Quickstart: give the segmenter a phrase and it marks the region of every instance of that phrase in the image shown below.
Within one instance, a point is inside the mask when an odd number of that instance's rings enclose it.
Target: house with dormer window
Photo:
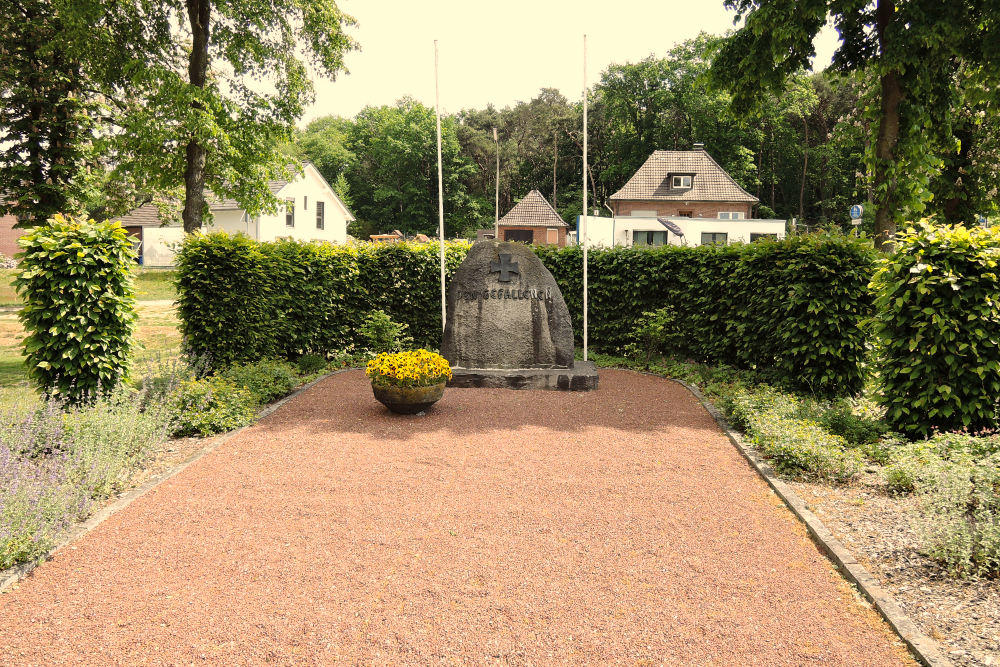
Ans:
[[[590,243],[608,246],[614,245],[639,246],[725,244],[735,242],[751,242],[766,238],[782,238],[785,233],[785,220],[763,220],[751,218],[752,208],[759,200],[747,192],[706,152],[702,144],[695,144],[695,149],[688,151],[656,150],[620,190],[609,198],[613,218],[595,218],[588,223],[587,236]]]
[[[610,197],[611,206],[615,216],[708,218],[728,220],[750,219],[752,206],[759,200],[741,188],[708,153],[701,144],[695,144],[695,150],[687,151],[656,150],[622,188]]]

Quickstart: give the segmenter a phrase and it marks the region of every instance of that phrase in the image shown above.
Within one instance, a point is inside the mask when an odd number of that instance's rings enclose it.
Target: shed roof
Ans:
[[[705,150],[679,151],[656,150],[620,190],[611,196],[610,200],[663,200],[721,202],[745,202],[756,203],[758,199],[743,190],[715,160]],[[672,188],[672,175],[693,175],[690,188]]]
[[[499,221],[499,226],[532,226],[555,227],[569,227],[537,189],[531,191],[524,197],[503,217]]]
[[[122,216],[113,216],[110,220],[120,220],[123,226],[129,226],[158,227],[163,224],[163,220],[161,220],[158,207],[152,203],[147,203]]]

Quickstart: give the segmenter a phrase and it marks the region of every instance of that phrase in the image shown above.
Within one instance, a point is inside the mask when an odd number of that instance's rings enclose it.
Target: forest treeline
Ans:
[[[863,158],[874,133],[864,109],[875,101],[873,80],[865,75],[802,71],[791,77],[782,95],[764,95],[753,109],[733,108],[731,94],[712,84],[708,68],[725,37],[702,34],[673,48],[663,56],[652,55],[640,62],[609,65],[589,94],[589,185],[593,207],[609,214],[604,205],[655,149],[688,150],[698,141],[743,188],[759,199],[755,217],[797,218],[805,226],[849,226],[848,207],[869,200],[871,193]],[[532,100],[503,108],[467,109],[441,118],[446,230],[447,236],[467,236],[493,223],[497,150],[492,128],[497,128],[499,143],[499,208],[501,216],[532,188],[542,192],[570,224],[582,208],[582,101],[569,99],[557,89],[544,88]],[[365,108],[353,118],[321,117],[299,131],[285,152],[313,162],[351,207],[357,219],[350,231],[359,238],[393,229],[434,234],[437,226],[437,183],[434,110],[408,97],[392,105]],[[961,134],[961,149],[939,149],[937,174],[929,185],[934,196],[920,215],[935,214],[944,220],[969,222],[992,209],[996,189],[1000,134],[974,107],[956,110],[956,134]]]

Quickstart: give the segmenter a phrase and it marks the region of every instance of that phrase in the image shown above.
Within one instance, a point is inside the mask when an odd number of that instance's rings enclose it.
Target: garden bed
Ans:
[[[951,576],[932,560],[920,553],[918,536],[910,520],[918,507],[915,496],[889,496],[879,473],[867,470],[848,486],[835,486],[806,482],[787,481],[791,487],[880,584],[894,596],[897,602],[926,635],[940,642],[948,655],[956,664],[981,666],[1000,665],[1000,581],[973,577],[962,579]]]

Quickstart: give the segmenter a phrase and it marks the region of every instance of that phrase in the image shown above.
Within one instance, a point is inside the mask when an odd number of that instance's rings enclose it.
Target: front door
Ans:
[[[137,260],[139,264],[143,264],[142,251],[143,231],[141,226],[126,226],[125,229],[132,242],[133,248],[137,256]]]

